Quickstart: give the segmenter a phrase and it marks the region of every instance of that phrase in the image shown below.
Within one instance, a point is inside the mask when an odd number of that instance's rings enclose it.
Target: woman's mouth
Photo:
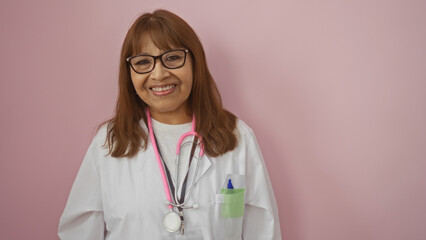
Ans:
[[[151,87],[150,90],[155,94],[153,95],[162,96],[167,95],[173,92],[177,85],[176,84],[173,84],[164,86],[159,86]]]

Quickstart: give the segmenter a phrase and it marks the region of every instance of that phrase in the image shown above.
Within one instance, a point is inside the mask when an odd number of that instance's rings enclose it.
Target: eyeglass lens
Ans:
[[[162,55],[161,56],[161,61],[163,65],[167,68],[172,69],[182,67],[185,61],[185,51],[183,50],[177,50],[173,51],[167,52]],[[130,62],[135,71],[140,73],[144,73],[152,71],[154,67],[155,63],[155,58],[152,56],[147,55],[143,55],[141,56],[137,56],[131,59]]]

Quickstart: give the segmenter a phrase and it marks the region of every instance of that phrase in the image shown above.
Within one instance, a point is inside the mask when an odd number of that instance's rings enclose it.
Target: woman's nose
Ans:
[[[170,73],[166,67],[165,67],[160,59],[156,59],[156,62],[154,68],[151,73],[151,75],[150,77],[155,80],[162,80],[170,75]]]

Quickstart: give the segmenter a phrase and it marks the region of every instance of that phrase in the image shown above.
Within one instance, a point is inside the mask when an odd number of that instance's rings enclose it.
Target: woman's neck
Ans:
[[[153,118],[157,121],[163,123],[173,125],[188,123],[192,121],[192,115],[186,112],[188,111],[176,112],[157,112],[154,110],[150,109],[150,113],[152,118]]]

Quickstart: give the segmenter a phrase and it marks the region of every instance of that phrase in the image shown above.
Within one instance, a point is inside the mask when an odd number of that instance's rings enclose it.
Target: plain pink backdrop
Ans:
[[[140,13],[162,7],[175,12],[189,22],[200,36],[207,54],[209,67],[219,86],[225,106],[245,121],[254,129],[264,155],[278,202],[283,238],[287,240],[379,240],[426,240],[426,161],[426,27],[426,1],[381,0],[365,1],[354,0],[340,1],[243,1],[152,0],[138,1],[73,1],[43,0],[10,1],[2,0],[0,4],[0,133],[0,239],[56,239],[58,221],[66,202],[72,183],[98,123],[112,116],[117,93],[117,63],[122,40],[131,23]]]

